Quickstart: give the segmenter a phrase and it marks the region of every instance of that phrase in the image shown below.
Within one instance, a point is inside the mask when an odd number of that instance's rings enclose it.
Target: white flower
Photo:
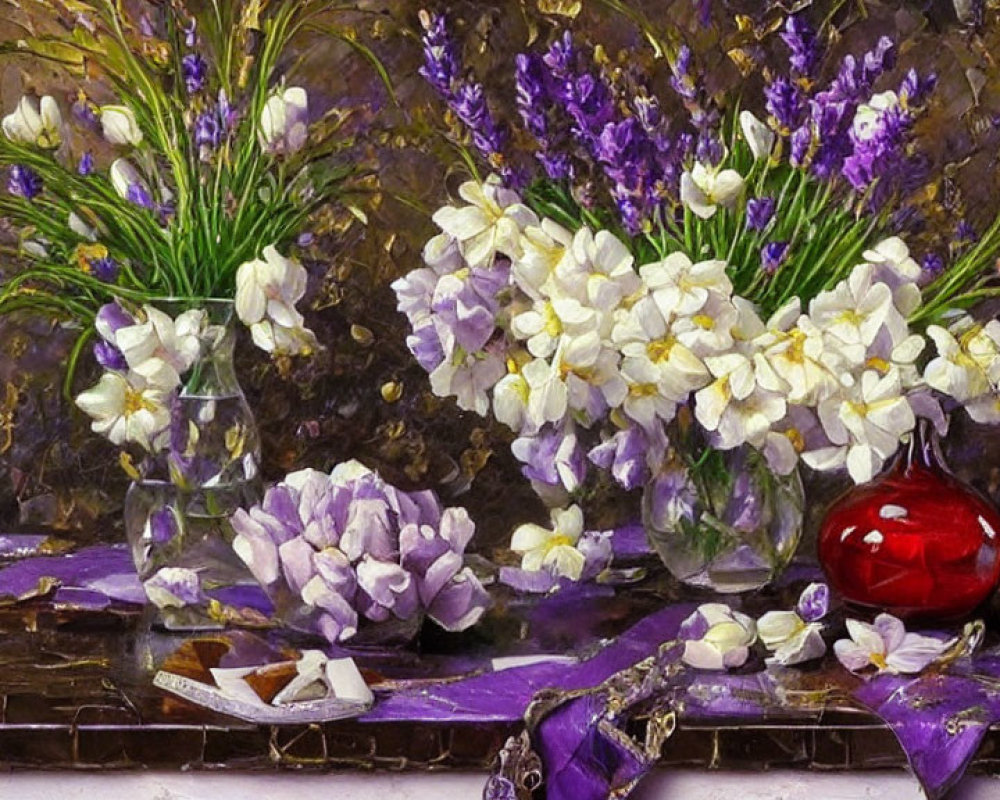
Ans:
[[[557,366],[543,359],[535,359],[524,366],[521,371],[528,390],[528,397],[525,418],[531,429],[537,430],[548,422],[559,423],[567,413],[569,398],[569,392]]]
[[[302,324],[302,318],[295,306],[305,294],[308,273],[298,261],[282,256],[272,244],[263,248],[263,258],[246,262],[237,269],[236,280],[235,310],[241,321],[248,326],[267,318],[285,327],[296,327]]]
[[[619,354],[608,346],[597,332],[590,332],[577,337],[564,336],[553,358],[553,367],[566,384],[568,407],[583,416],[587,424],[603,415],[609,407],[618,407],[626,397],[627,387],[618,370]]]
[[[920,672],[940,657],[954,645],[955,639],[944,641],[931,637],[906,632],[904,624],[894,616],[884,613],[877,616],[872,624],[849,618],[846,623],[850,639],[837,640],[833,647],[838,659],[844,667],[853,672],[859,671],[874,665],[878,671],[905,674],[915,674]]]
[[[308,136],[308,94],[302,87],[290,87],[282,91],[278,90],[270,96],[261,112],[258,135],[262,148],[271,153],[289,155],[298,152],[306,143]]]
[[[97,237],[97,233],[96,229],[89,225],[76,213],[71,211],[68,218],[68,225],[71,231],[72,231],[82,238],[91,241],[96,241]]]
[[[692,353],[701,358],[726,352],[732,349],[734,344],[733,330],[740,323],[740,312],[730,300],[717,293],[711,293],[706,303],[697,314],[677,318],[672,325],[672,329],[678,341],[685,345]]]
[[[782,395],[769,388],[778,380],[764,359],[758,353],[753,360],[742,354],[736,352],[704,359],[715,380],[695,394],[695,417],[704,428],[716,434],[715,444],[721,449],[731,449],[746,443],[760,447],[774,424],[786,415],[787,405]]]
[[[710,294],[716,294],[728,299],[732,293],[732,284],[726,272],[726,263],[718,259],[694,263],[684,254],[677,252],[660,261],[644,265],[640,269],[640,274],[664,318],[669,320],[675,315],[695,315],[706,305]]]
[[[298,261],[282,256],[272,244],[263,249],[263,258],[246,262],[239,267],[236,276],[235,310],[241,321],[250,327],[255,344],[266,352],[288,354],[307,354],[317,346],[314,334],[304,327],[304,318],[295,307],[305,294],[308,273]]]
[[[718,205],[729,209],[739,200],[744,188],[744,180],[739,173],[731,169],[719,170],[697,162],[690,171],[686,171],[681,175],[680,197],[683,204],[697,216],[703,219],[708,219],[715,215]]]
[[[127,442],[135,442],[151,450],[153,438],[167,429],[170,422],[170,412],[167,404],[168,392],[161,387],[149,384],[138,375],[131,374],[127,377],[111,372],[106,372],[95,386],[76,397],[76,404],[93,419],[92,430],[107,437],[114,444],[121,445]]]
[[[556,291],[552,284],[553,275],[558,271],[564,274],[571,274],[577,270],[572,247],[574,237],[572,233],[551,219],[545,218],[539,224],[526,227],[521,237],[520,248],[521,255],[513,261],[511,269],[512,282],[533,299],[540,299],[544,296],[552,296]]]
[[[516,432],[530,434],[536,432],[540,425],[536,425],[529,422],[528,407],[531,389],[523,373],[520,369],[510,372],[498,382],[493,389],[493,412],[496,419]]]
[[[825,583],[811,583],[802,593],[794,611],[770,611],[758,620],[757,630],[761,640],[767,649],[773,651],[774,655],[766,660],[770,664],[791,665],[805,662],[823,656],[827,649],[821,634],[824,626],[819,620],[827,614],[829,606],[829,590]]]
[[[140,172],[131,162],[124,158],[119,158],[112,163],[109,172],[114,189],[123,199],[129,199],[129,190],[133,185],[138,187],[148,195],[150,191],[148,184]]]
[[[636,292],[640,287],[640,280],[633,268],[634,259],[626,245],[609,231],[602,230],[595,233],[585,226],[575,233],[572,246],[574,260],[564,260],[556,270],[556,275],[561,285],[580,301],[604,312],[609,312],[619,305],[623,299]]]
[[[125,145],[138,146],[143,140],[143,134],[139,126],[134,113],[129,107],[122,105],[109,105],[101,107],[101,121],[104,138],[109,142],[116,145]]]
[[[893,290],[894,303],[901,314],[907,317],[917,309],[922,301],[922,295],[917,282],[922,274],[921,266],[910,256],[907,245],[901,238],[893,236],[883,240],[862,254],[865,261],[874,267],[873,280],[884,283]]]
[[[808,316],[801,315],[794,326],[785,331],[775,326],[773,317],[768,323],[768,330],[754,340],[754,344],[784,384],[783,390],[789,402],[795,404],[814,405],[840,388],[839,374],[849,368],[839,351],[813,322]],[[798,301],[797,297],[788,308],[798,310]]]
[[[578,336],[596,329],[599,322],[598,314],[592,309],[585,307],[573,298],[564,297],[551,300],[538,300],[530,309],[514,315],[511,320],[511,332],[516,338],[527,341],[527,348],[534,357],[547,357],[554,352],[563,334]]]
[[[578,506],[574,505],[564,510],[556,509],[551,510],[552,530],[533,523],[521,525],[513,533],[510,549],[522,556],[521,569],[533,572],[547,570],[557,577],[579,580],[586,562],[585,555],[575,547],[583,532],[583,514]]]
[[[193,309],[182,313],[175,320],[165,313],[147,304],[143,309],[146,321],[117,329],[115,336],[115,343],[123,354],[131,370],[152,385],[169,391],[180,383],[181,377],[194,363],[200,352],[200,338],[206,322],[206,315],[204,309]]]
[[[2,123],[3,132],[10,140],[21,143],[35,145],[48,149],[60,147],[62,120],[58,105],[53,97],[46,95],[41,98],[40,105],[31,97],[23,96],[19,102],[17,110],[3,118]]]
[[[868,349],[885,328],[894,343],[904,340],[908,333],[907,323],[895,305],[892,291],[887,284],[874,281],[874,267],[870,264],[862,264],[855,267],[847,279],[837,284],[833,289],[819,293],[810,303],[809,316],[813,323],[836,341],[838,348],[856,365],[863,365],[868,355]]]
[[[952,397],[961,403],[966,403],[991,392],[991,372],[1000,362],[1000,322],[993,320],[983,327],[968,320],[956,327],[955,333],[938,326],[929,326],[926,333],[935,343],[939,355],[927,364],[924,374],[924,381],[932,388]]]
[[[497,178],[492,176],[481,185],[473,181],[465,182],[459,189],[459,194],[469,205],[461,207],[444,206],[434,214],[433,220],[439,227],[458,241],[468,266],[472,267],[489,266],[498,252],[514,260],[520,257],[521,234],[529,226],[538,226],[538,220],[534,212],[520,202],[520,198],[513,192],[503,187]]]
[[[768,126],[748,110],[743,110],[739,116],[739,120],[743,136],[750,148],[755,160],[765,159],[769,157],[775,141],[775,135]]]
[[[822,637],[823,624],[818,622],[807,623],[794,611],[770,611],[757,621],[758,634],[766,647],[774,653],[766,662],[786,666],[802,663],[823,656],[826,651],[826,645]]]
[[[872,96],[867,104],[863,104],[858,107],[852,124],[852,134],[857,141],[867,141],[877,135],[881,129],[880,120],[884,112],[899,105],[899,99],[894,91],[886,91]]]
[[[442,397],[455,396],[458,406],[463,409],[473,411],[480,416],[486,416],[490,407],[488,392],[504,376],[506,369],[503,359],[487,351],[471,354],[458,353],[451,359],[447,359],[431,372],[429,377],[432,390],[436,395]]]
[[[899,370],[893,366],[883,377],[873,370],[866,370],[859,381],[845,388],[844,392],[825,399],[818,405],[818,415],[833,447],[814,450],[803,454],[803,460],[814,469],[825,470],[846,464],[853,480],[857,483],[867,482],[880,470],[885,460],[895,453],[902,437],[915,427],[915,417],[911,406],[903,395]]]
[[[307,356],[314,352],[318,346],[318,342],[313,332],[303,326],[284,326],[270,320],[265,319],[250,326],[252,340],[258,348],[268,353],[278,355],[298,355]]]
[[[720,603],[707,603],[699,606],[697,610],[682,623],[681,630],[687,629],[689,637],[686,641],[682,659],[685,663],[698,669],[719,670],[742,666],[749,656],[750,647],[756,640],[756,626],[751,618]]]

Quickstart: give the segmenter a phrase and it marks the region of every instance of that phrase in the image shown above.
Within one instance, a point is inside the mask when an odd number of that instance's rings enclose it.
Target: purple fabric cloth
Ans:
[[[32,557],[9,565],[0,570],[0,596],[21,598],[33,595],[38,590],[40,581],[44,578],[50,578],[63,587],[90,590],[104,594],[110,599],[128,603],[143,604],[147,601],[144,592],[136,574],[131,555],[125,545],[96,545],[68,555]]]

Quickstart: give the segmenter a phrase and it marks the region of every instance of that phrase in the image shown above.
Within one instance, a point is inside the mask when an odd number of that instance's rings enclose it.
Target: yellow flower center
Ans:
[[[857,326],[862,322],[863,318],[856,311],[848,309],[844,311],[837,317],[837,321]]]
[[[545,547],[546,552],[561,546],[573,546],[573,540],[569,537],[563,534],[557,534],[548,540]]]
[[[544,329],[549,336],[556,337],[562,333],[562,324],[551,303],[546,303],[543,311]]]
[[[788,333],[791,343],[784,355],[785,359],[791,363],[800,364],[805,361],[804,345],[807,337],[801,330],[796,329]]]
[[[705,330],[711,330],[714,326],[714,321],[711,316],[704,314],[699,314],[692,317],[694,324]]]
[[[646,347],[647,355],[652,362],[656,363],[660,363],[669,359],[672,350],[676,342],[675,338],[669,337],[662,339],[649,342]]]
[[[889,371],[890,365],[886,360],[876,356],[871,356],[866,362],[866,367],[873,369],[883,374],[887,373]]]
[[[140,392],[129,387],[126,391],[122,409],[124,417],[128,418],[134,414],[144,410],[151,412],[155,410],[154,404],[144,397],[141,391]]]
[[[869,657],[870,663],[876,666],[879,670],[883,670],[887,669],[887,663],[886,658],[883,654],[873,653]]]
[[[644,383],[640,384],[634,384],[629,387],[629,394],[634,397],[648,397],[657,395],[659,392],[658,386],[653,383]]]
[[[796,453],[802,453],[805,449],[805,441],[801,432],[797,429],[793,427],[785,431],[784,434],[790,441]]]
[[[74,250],[74,258],[80,270],[89,274],[91,270],[91,262],[108,257],[108,249],[102,244],[92,244],[80,243]]]

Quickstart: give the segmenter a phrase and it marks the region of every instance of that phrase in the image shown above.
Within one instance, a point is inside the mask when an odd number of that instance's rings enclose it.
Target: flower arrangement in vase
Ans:
[[[232,366],[236,319],[249,327],[254,344],[274,356],[308,355],[318,345],[297,306],[306,292],[307,274],[295,253],[314,215],[352,190],[358,170],[341,155],[350,142],[336,113],[317,115],[284,62],[294,39],[306,30],[338,34],[327,2],[186,5],[180,2],[145,6],[141,16],[105,0],[59,10],[46,3],[28,3],[24,11],[47,23],[30,26],[17,54],[56,62],[80,82],[70,109],[53,96],[24,96],[2,122],[0,161],[9,171],[8,192],[0,198],[0,213],[18,227],[17,269],[0,284],[0,313],[24,310],[49,314],[80,331],[67,367],[66,388],[70,392],[76,365],[89,343],[104,373],[96,385],[76,396],[76,405],[92,418],[92,430],[142,455],[122,452],[122,464],[134,480],[126,502],[126,527],[141,578],[157,581],[150,597],[175,614],[204,590],[236,579],[240,564],[230,548],[229,514],[259,497],[257,428]]]
[[[653,90],[656,77],[635,54],[617,60],[566,32],[553,34],[547,46],[516,56],[513,73],[520,120],[497,118],[478,82],[465,72],[443,16],[424,13],[424,75],[446,103],[471,170],[477,154],[492,174],[461,185],[459,202],[441,207],[432,217],[440,230],[424,247],[424,265],[395,283],[400,308],[413,326],[407,345],[430,376],[431,390],[480,415],[491,414],[514,431],[513,452],[541,498],[556,509],[590,496],[592,466],[607,471],[626,490],[643,488],[643,518],[650,540],[672,573],[687,583],[725,591],[743,591],[768,583],[793,555],[802,530],[803,504],[800,464],[819,471],[846,470],[857,484],[874,478],[923,417],[944,430],[942,399],[964,405],[975,418],[996,421],[999,336],[960,312],[1000,291],[989,282],[1000,243],[1000,222],[975,241],[961,220],[946,248],[921,240],[925,252],[911,252],[907,240],[922,212],[915,190],[931,178],[918,146],[918,122],[932,98],[935,76],[895,72],[895,43],[884,37],[867,52],[832,60],[805,15],[791,16],[780,36],[790,56],[782,70],[768,70],[763,98],[710,97],[678,32],[659,38],[654,25],[635,17],[669,64],[668,97]],[[558,579],[580,579],[586,559],[563,552],[586,541],[557,527],[523,553],[522,568]],[[972,355],[979,380],[967,382],[954,371]]]

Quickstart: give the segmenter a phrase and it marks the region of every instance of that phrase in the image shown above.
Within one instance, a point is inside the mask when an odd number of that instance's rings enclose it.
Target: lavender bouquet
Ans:
[[[465,129],[458,142],[479,155],[493,174],[461,185],[461,201],[433,214],[442,232],[426,243],[423,266],[395,283],[400,309],[413,325],[407,346],[430,375],[431,389],[479,415],[492,414],[518,434],[511,447],[541,497],[555,507],[590,496],[590,466],[607,470],[624,489],[644,488],[645,526],[669,566],[684,579],[736,591],[763,584],[791,557],[801,532],[803,497],[798,464],[822,471],[846,469],[856,483],[873,478],[923,416],[944,430],[943,397],[983,422],[1000,422],[1000,322],[977,323],[960,312],[998,290],[990,281],[1000,238],[996,225],[974,245],[961,223],[947,252],[912,253],[907,242],[922,213],[912,196],[930,177],[915,134],[936,79],[913,71],[894,77],[895,44],[884,37],[869,51],[828,66],[821,38],[802,15],[790,17],[780,37],[790,55],[783,71],[768,70],[763,100],[709,97],[687,46],[663,44],[670,66],[670,102],[661,102],[635,57],[617,63],[563,32],[543,50],[517,55],[514,72],[520,126],[495,116],[479,83],[466,73],[443,16],[424,14],[424,74]],[[580,541],[555,528],[523,554],[522,567],[573,578],[564,549]],[[927,337],[938,347],[928,358]]]

